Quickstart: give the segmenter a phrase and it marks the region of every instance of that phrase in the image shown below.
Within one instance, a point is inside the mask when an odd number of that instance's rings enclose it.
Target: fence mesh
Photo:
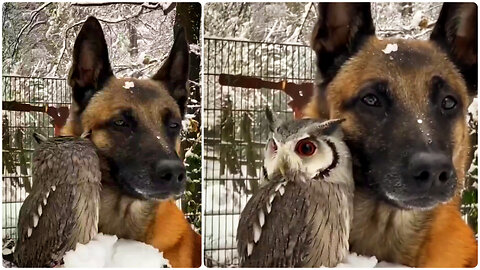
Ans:
[[[263,160],[263,150],[268,134],[267,120],[264,113],[266,104],[282,119],[293,118],[292,110],[288,104],[292,100],[285,90],[287,85],[300,86],[306,83],[312,84],[315,76],[314,52],[307,46],[208,38],[204,39],[204,90],[204,187],[205,197],[204,206],[205,262],[206,266],[230,267],[238,265],[238,258],[236,250],[236,227],[242,210],[252,193],[258,188]]]
[[[2,205],[3,214],[2,233],[3,239],[17,239],[16,228],[19,210],[32,185],[30,160],[34,148],[32,133],[37,132],[50,136],[54,136],[54,126],[51,118],[46,112],[48,108],[55,108],[68,107],[71,99],[70,91],[65,80],[56,78],[39,78],[16,76],[2,76],[2,103],[3,107],[2,114],[3,120],[2,125],[2,156],[3,160],[2,189],[3,194]]]

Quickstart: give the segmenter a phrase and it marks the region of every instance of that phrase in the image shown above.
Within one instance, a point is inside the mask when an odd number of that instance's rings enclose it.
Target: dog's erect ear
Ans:
[[[478,12],[476,3],[444,3],[438,19],[430,37],[430,39],[436,43],[446,51],[450,58],[456,65],[463,75],[471,94],[476,94],[477,90],[477,82],[478,56],[477,52],[478,34],[477,30],[478,28],[477,20]]]
[[[152,79],[164,82],[166,85],[172,97],[176,100],[181,112],[182,116],[184,115],[188,96],[188,92],[186,84],[188,79],[189,63],[189,48],[183,27],[181,27],[176,34],[173,46],[167,59],[158,72],[154,75]]]
[[[359,49],[365,38],[375,34],[375,31],[371,14],[370,3],[319,3],[318,8],[318,19],[311,36],[311,47],[316,52],[317,60],[317,66],[322,76],[323,83],[326,84],[334,77],[341,65]]]
[[[68,82],[72,88],[74,101],[78,104],[81,113],[86,107],[90,99],[97,91],[101,89],[107,80],[113,75],[108,56],[108,50],[103,31],[100,24],[97,19],[93,17],[89,17],[83,25],[75,41],[73,52],[73,62],[70,70]]]

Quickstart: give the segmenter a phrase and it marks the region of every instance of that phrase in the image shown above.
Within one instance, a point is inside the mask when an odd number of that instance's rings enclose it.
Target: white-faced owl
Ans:
[[[311,119],[292,120],[277,124],[272,115],[267,109],[267,115],[273,135],[268,141],[265,151],[264,168],[265,184],[251,197],[241,214],[237,230],[237,249],[239,253],[241,267],[334,267],[347,255],[349,246],[348,241],[353,212],[353,199],[354,185],[352,173],[351,156],[348,148],[343,141],[340,126],[341,120],[322,121]]]
[[[65,252],[75,248],[77,243],[87,243],[98,232],[99,204],[101,184],[101,174],[99,160],[95,146],[86,138],[60,137],[45,139],[42,135],[34,134],[35,139],[40,143],[33,153],[32,166],[33,183],[31,192],[27,197],[20,210],[18,224],[18,239],[15,247],[14,256],[15,263],[20,267],[46,267],[56,265],[60,263]]]

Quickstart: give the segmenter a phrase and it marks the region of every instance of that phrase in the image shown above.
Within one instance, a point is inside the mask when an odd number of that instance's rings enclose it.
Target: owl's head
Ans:
[[[336,182],[346,180],[343,178],[350,178],[351,170],[351,160],[348,148],[342,139],[343,135],[340,126],[343,119],[334,119],[325,121],[314,119],[306,119],[290,120],[282,122],[277,120],[267,107],[267,116],[272,134],[266,145],[264,162],[265,172],[269,179],[277,179],[279,175],[282,179],[307,179],[320,178],[326,181]],[[296,175],[302,175],[302,177],[291,177]],[[338,177],[330,177],[336,173]]]

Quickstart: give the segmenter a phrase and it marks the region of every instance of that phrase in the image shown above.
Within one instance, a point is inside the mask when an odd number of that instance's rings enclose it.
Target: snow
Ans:
[[[421,124],[422,122],[423,124],[423,120],[421,119],[417,119],[417,123]]]
[[[419,11],[416,11],[412,18],[410,27],[413,28],[418,27],[423,17],[423,13],[422,10],[417,10]]]
[[[398,264],[391,263],[385,262],[378,262],[377,258],[373,256],[370,257],[366,256],[357,255],[356,253],[350,253],[343,261],[343,262],[337,265],[336,268],[350,268],[348,267],[357,268],[395,268],[406,267],[406,266]]]
[[[196,117],[196,115],[194,114],[185,114],[184,118],[185,116],[185,119],[191,119]]]
[[[189,44],[189,51],[195,54],[200,55],[201,53],[201,49],[199,45],[197,44]]]
[[[170,266],[168,260],[164,258],[162,253],[152,246],[133,240],[119,239],[115,236],[99,233],[88,244],[77,244],[76,249],[66,253],[64,257],[64,267],[82,267],[86,268],[101,267],[145,267],[154,268]]]
[[[248,197],[239,193],[235,189],[232,181],[225,181],[225,185],[215,181],[209,180],[204,182],[205,194],[210,197],[204,201],[205,213],[204,219],[205,255],[206,259],[212,262],[214,266],[219,266],[224,267],[238,264],[238,255],[236,249],[236,230],[240,215],[240,211],[245,205]],[[216,161],[215,168],[219,168],[219,164]],[[207,163],[207,166],[213,164]],[[219,175],[218,171],[215,175]]]
[[[128,89],[133,88],[134,86],[134,82],[129,81],[125,81],[125,83],[123,87],[123,88]]]
[[[396,52],[398,49],[398,45],[396,43],[390,44],[391,43],[387,44],[386,48],[382,50],[385,54],[390,54],[392,52]]]
[[[337,268],[356,267],[360,267],[371,268],[376,266],[378,262],[378,261],[373,255],[372,257],[360,256],[355,253],[350,253],[343,261],[343,262],[337,265]]]
[[[478,122],[478,99],[479,98],[475,97],[472,102],[468,108],[468,113],[471,114],[472,118],[473,121]]]
[[[195,158],[200,158],[199,155],[196,154],[192,152],[192,148],[189,148],[184,155],[185,159],[185,160],[190,157]]]

